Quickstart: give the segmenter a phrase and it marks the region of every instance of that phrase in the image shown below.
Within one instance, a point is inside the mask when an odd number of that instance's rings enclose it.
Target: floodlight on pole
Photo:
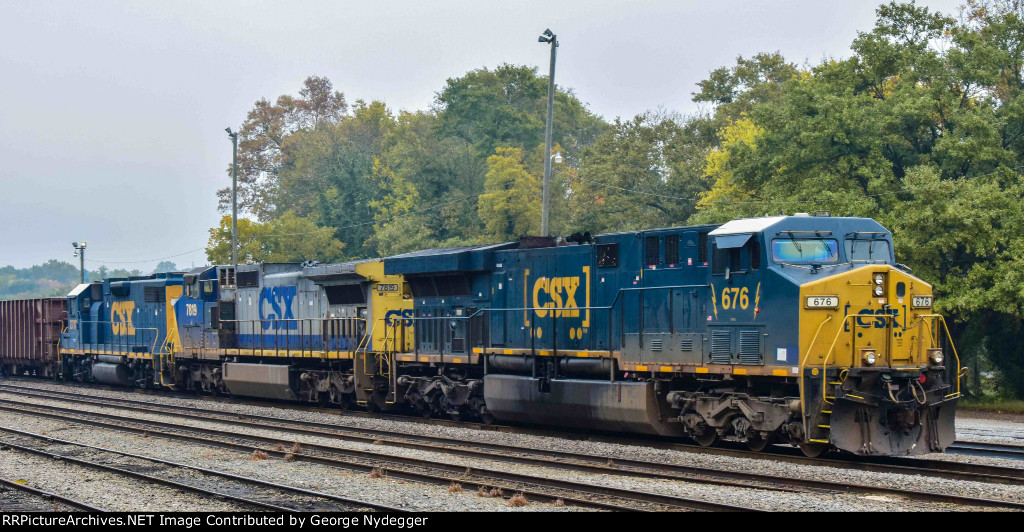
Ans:
[[[225,129],[232,141],[233,149],[232,178],[232,249],[231,258],[233,266],[237,267],[237,174],[237,133],[234,133],[230,127],[225,128]]]
[[[80,257],[80,283],[83,284],[85,283],[84,256],[87,244],[84,240],[80,242],[72,242],[75,252],[74,256]]]
[[[552,159],[551,155],[552,143],[552,126],[554,91],[554,82],[556,58],[556,51],[559,45],[557,37],[550,29],[546,29],[538,38],[538,42],[550,44],[550,61],[548,91],[547,114],[545,133],[545,153],[549,154],[549,158],[545,160],[544,176],[542,192],[542,213],[541,228],[542,236],[549,236],[549,212],[550,208],[551,168]]]

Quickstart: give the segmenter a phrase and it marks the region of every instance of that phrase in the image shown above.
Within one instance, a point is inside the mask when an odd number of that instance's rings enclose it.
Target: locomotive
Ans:
[[[954,420],[963,372],[942,315],[934,313],[932,287],[894,261],[891,233],[871,219],[797,215],[734,220],[728,223],[565,238],[525,237],[517,242],[431,250],[339,264],[269,264],[202,267],[191,272],[82,284],[67,296],[67,327],[61,335],[55,373],[64,379],[291,400],[372,410],[411,410],[422,415],[564,426],[689,438],[705,446],[720,440],[742,442],[757,451],[779,442],[796,445],[812,457],[834,448],[860,455],[914,455],[945,450],[954,440]]]

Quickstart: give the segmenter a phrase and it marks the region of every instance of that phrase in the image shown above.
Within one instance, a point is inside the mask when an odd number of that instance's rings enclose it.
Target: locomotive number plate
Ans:
[[[932,307],[933,300],[933,296],[912,296],[912,308],[928,308]]]
[[[377,284],[376,287],[377,291],[382,292],[398,292],[398,284]]]
[[[839,296],[809,296],[806,300],[806,308],[839,308]]]

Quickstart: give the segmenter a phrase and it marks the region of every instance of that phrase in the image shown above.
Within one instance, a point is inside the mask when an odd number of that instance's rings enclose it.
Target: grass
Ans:
[[[522,493],[516,493],[508,501],[510,506],[517,507],[521,507],[525,506],[530,503]]]
[[[1024,400],[1018,400],[987,397],[981,398],[964,398],[959,403],[958,408],[967,411],[974,411],[1000,413],[1019,414],[1024,414]]]

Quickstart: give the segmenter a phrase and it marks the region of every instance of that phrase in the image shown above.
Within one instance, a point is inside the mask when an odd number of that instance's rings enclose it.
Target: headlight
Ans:
[[[877,286],[874,288],[874,292],[876,296],[882,296],[884,291],[882,286]]]
[[[881,274],[876,274],[874,277],[874,281],[876,285],[882,285],[884,281],[884,276]]]
[[[944,360],[944,355],[940,349],[930,350],[929,358],[934,365],[941,365]]]
[[[863,361],[865,365],[869,366],[873,366],[876,361],[876,355],[874,351],[866,351],[863,355]]]

